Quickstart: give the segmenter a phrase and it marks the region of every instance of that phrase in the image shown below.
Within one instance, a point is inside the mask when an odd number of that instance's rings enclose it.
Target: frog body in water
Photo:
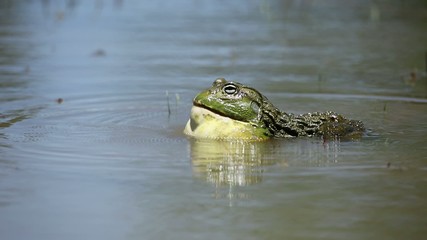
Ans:
[[[352,138],[361,136],[365,129],[361,121],[347,119],[341,115],[333,112],[318,112],[296,115],[281,111],[277,108],[263,95],[255,89],[236,82],[231,82],[219,77],[213,83],[211,87],[201,92],[194,98],[189,120],[184,130],[184,133],[195,138],[216,139],[263,140],[270,138],[281,138],[306,136],[343,137]]]

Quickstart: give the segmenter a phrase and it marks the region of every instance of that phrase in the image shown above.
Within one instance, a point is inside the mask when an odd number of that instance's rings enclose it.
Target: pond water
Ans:
[[[427,81],[426,77],[427,7],[425,1],[344,1],[267,1],[161,1],[95,0],[33,1],[1,1],[0,10],[0,239],[410,239],[424,239],[427,232]],[[333,110],[351,118],[362,120],[369,129],[366,136],[357,141],[323,140],[319,138],[284,139],[257,143],[198,141],[186,138],[182,132],[190,111],[192,98],[201,90],[210,86],[216,77],[223,77],[255,87],[281,109],[293,113]]]

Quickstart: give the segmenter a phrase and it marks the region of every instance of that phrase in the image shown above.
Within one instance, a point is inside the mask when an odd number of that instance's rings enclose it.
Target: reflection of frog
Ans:
[[[222,141],[193,139],[190,141],[191,159],[194,177],[198,179],[211,183],[217,187],[224,186],[246,186],[256,184],[262,182],[264,172],[268,166],[275,166],[275,170],[279,167],[287,167],[287,162],[283,156],[277,157],[276,147],[279,146],[273,142],[259,142],[237,141]]]
[[[221,141],[199,140],[190,141],[191,145],[191,156],[193,172],[195,177],[199,178],[218,186],[242,186],[255,184],[262,181],[263,170],[263,166],[267,165],[276,164],[276,162],[265,160],[272,153],[271,148],[267,146],[269,151],[265,150],[266,145],[262,143],[247,142],[239,141]]]
[[[264,96],[256,90],[252,88],[236,82],[229,82],[222,78],[218,78],[213,83],[212,87],[201,92],[194,98],[190,118],[183,133],[197,138],[226,139],[262,140],[273,137],[279,138],[282,137],[315,136],[315,135],[328,137],[332,136],[345,137],[360,137],[364,131],[363,123],[359,121],[346,119],[346,118],[333,112],[327,112],[321,113],[317,112],[298,115],[286,113],[281,111],[277,108]]]

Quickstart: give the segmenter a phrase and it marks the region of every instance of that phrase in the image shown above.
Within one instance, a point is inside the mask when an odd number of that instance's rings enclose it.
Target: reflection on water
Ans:
[[[285,168],[289,166],[313,166],[317,167],[326,166],[337,163],[339,158],[341,141],[339,139],[331,140],[324,140],[317,138],[311,139],[303,139],[273,140],[261,142],[223,141],[201,140],[191,140],[190,142],[193,173],[196,178],[209,182],[216,187],[229,186],[245,186],[257,184],[263,181],[263,174],[271,168]]]
[[[199,141],[193,140],[191,143],[191,156],[193,172],[197,177],[205,180],[217,186],[227,185],[230,186],[243,186],[255,184],[261,182],[263,177],[262,175],[264,170],[262,167],[266,164],[275,164],[272,162],[264,162],[265,156],[266,155],[275,153],[269,149],[265,149],[266,145],[262,143],[231,141]]]
[[[7,128],[13,125],[14,124],[30,118],[34,116],[41,108],[36,108],[34,109],[23,109],[11,111],[10,112],[0,113],[0,129],[3,128]]]
[[[425,66],[427,8],[425,0],[348,0],[314,1],[310,0],[174,1],[104,0],[33,0],[29,1],[0,1],[0,239],[317,239],[416,239],[426,235],[426,218],[427,104],[427,84]],[[187,139],[182,133],[195,94],[210,85],[218,76],[256,87],[281,109],[294,113],[332,110],[362,121],[376,133],[354,142],[314,138],[274,140],[258,143],[196,141]]]

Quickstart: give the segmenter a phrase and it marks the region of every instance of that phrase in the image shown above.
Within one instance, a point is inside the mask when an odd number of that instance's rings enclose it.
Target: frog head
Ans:
[[[230,118],[239,121],[250,123],[257,126],[259,123],[261,113],[262,95],[256,90],[236,82],[231,82],[227,81],[223,78],[219,78],[215,80],[210,88],[203,91],[196,96],[193,101],[193,105],[206,109],[222,116]]]
[[[236,138],[240,139],[247,138],[254,139],[267,138],[268,132],[261,120],[262,113],[261,108],[265,97],[256,90],[236,82],[227,81],[223,78],[218,78],[213,83],[211,87],[199,93],[193,100],[193,107],[190,115],[190,119],[184,132],[188,135],[197,137],[214,138]]]

